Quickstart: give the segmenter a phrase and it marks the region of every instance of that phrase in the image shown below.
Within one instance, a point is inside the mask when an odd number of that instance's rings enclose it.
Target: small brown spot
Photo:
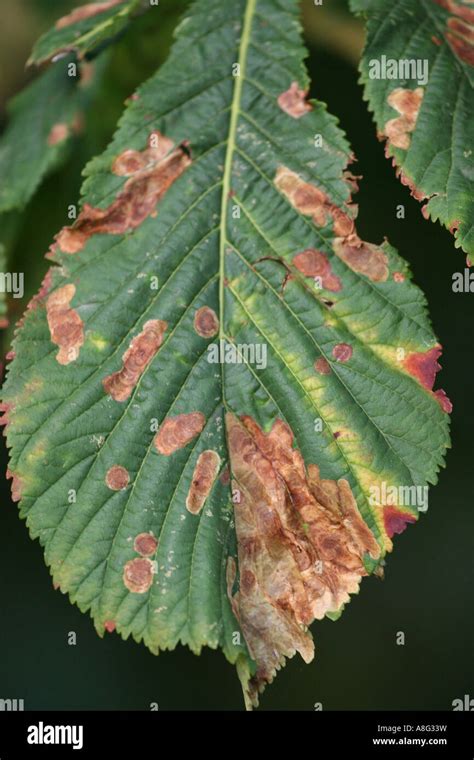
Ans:
[[[187,445],[190,441],[202,431],[206,422],[205,416],[200,412],[192,412],[167,418],[160,428],[155,438],[154,443],[158,452],[163,455],[168,456]]]
[[[341,236],[349,235],[353,231],[354,221],[349,215],[332,203],[326,194],[318,188],[306,182],[297,174],[284,166],[280,166],[277,170],[274,181],[276,188],[287,197],[292,206],[306,216],[311,216],[314,223],[318,226],[324,226],[332,219],[335,234]],[[354,213],[355,207],[348,205],[347,209]]]
[[[372,244],[364,242],[354,233],[347,238],[337,238],[334,240],[333,247],[336,254],[355,272],[366,276],[373,281],[378,282],[387,280],[389,271],[388,266],[388,258],[381,248]]]
[[[167,322],[160,320],[149,320],[145,324],[140,334],[133,338],[129,347],[123,356],[121,370],[106,377],[102,382],[104,389],[114,400],[122,402],[129,398],[139,379],[152,359],[158,351],[162,344],[164,334],[168,326]]]
[[[63,123],[58,123],[53,126],[50,131],[47,140],[48,146],[54,146],[64,141],[69,135],[69,128],[67,124]]]
[[[123,2],[125,0],[105,0],[102,2],[94,2],[83,5],[75,9],[65,16],[56,21],[55,28],[59,30],[104,12]]]
[[[317,372],[322,375],[329,375],[331,372],[331,368],[328,362],[325,357],[320,357],[315,361],[314,367]]]
[[[299,87],[297,82],[292,82],[288,90],[280,94],[277,100],[279,107],[290,116],[297,119],[301,117],[307,112],[312,110],[311,104],[306,101],[307,91],[306,91]]]
[[[392,506],[385,506],[383,512],[384,525],[388,537],[391,538],[396,534],[401,534],[406,528],[408,523],[416,523],[416,516],[410,513],[403,512]]]
[[[446,393],[443,389],[439,389],[434,392],[434,396],[440,405],[443,411],[449,414],[453,411],[453,405]]]
[[[230,481],[230,473],[228,465],[226,465],[221,474],[219,479],[222,485],[226,486],[229,485]]]
[[[108,620],[104,622],[104,627],[106,631],[110,633],[114,632],[116,628],[116,624],[114,620]]]
[[[144,220],[154,212],[156,206],[174,182],[192,162],[188,151],[183,144],[172,150],[173,143],[161,135],[155,148],[150,147],[143,152],[128,150],[116,158],[113,167],[114,173],[129,177],[118,196],[109,207],[102,209],[85,204],[75,223],[69,227],[64,227],[56,237],[57,244],[64,253],[72,254],[82,250],[88,239],[95,234],[107,234],[120,235],[141,225]],[[152,133],[151,137],[160,133]]]
[[[147,592],[151,586],[155,569],[155,565],[150,559],[140,557],[129,561],[124,565],[123,580],[124,584],[129,591],[141,594]]]
[[[293,265],[306,276],[311,277],[320,277],[321,281],[322,287],[333,292],[339,292],[342,288],[341,280],[333,273],[331,267],[326,255],[315,249],[307,249],[302,252],[295,255],[292,260]]]
[[[196,311],[194,318],[194,329],[201,337],[208,338],[213,337],[219,332],[219,320],[214,310],[207,306],[203,306]]]
[[[401,272],[396,271],[396,272],[393,273],[393,280],[398,283],[401,283],[405,281],[405,275]]]
[[[127,470],[123,467],[118,465],[114,465],[107,471],[105,480],[108,488],[115,491],[124,490],[128,486],[129,480],[129,474]]]
[[[421,86],[414,90],[399,88],[395,88],[388,96],[387,101],[390,106],[399,112],[400,116],[389,120],[385,125],[384,131],[385,135],[393,146],[407,150],[410,146],[411,140],[411,134],[415,129],[418,116],[424,94],[424,90]]]
[[[74,308],[69,305],[77,289],[73,284],[68,284],[54,291],[48,298],[46,303],[47,319],[52,342],[60,347],[56,359],[60,365],[66,365],[78,359],[80,349],[84,342],[83,322]]]
[[[214,450],[206,450],[200,454],[196,463],[191,484],[186,501],[186,506],[189,512],[195,515],[199,513],[208,497],[218,473],[221,461],[219,455]]]
[[[435,45],[440,46],[441,46],[442,42],[437,36],[433,35],[431,36],[431,40]]]
[[[90,61],[82,61],[80,69],[80,85],[82,88],[86,88],[93,82],[95,74],[96,68],[95,64]]]
[[[334,439],[336,439],[336,440],[341,436],[341,432],[339,431],[335,431],[333,434]]]
[[[353,351],[352,347],[346,343],[340,343],[333,347],[332,354],[336,361],[343,363],[347,361],[352,357]]]
[[[149,557],[155,554],[158,545],[158,541],[152,533],[145,532],[140,534],[135,538],[134,545],[134,550],[138,553],[143,557]]]
[[[20,501],[22,497],[22,483],[20,477],[7,468],[6,475],[7,480],[11,479],[11,497],[12,501],[16,503]]]

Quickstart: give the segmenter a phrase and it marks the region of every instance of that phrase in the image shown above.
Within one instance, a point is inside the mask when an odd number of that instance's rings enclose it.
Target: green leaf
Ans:
[[[130,103],[106,152],[88,165],[81,213],[74,225],[59,232],[52,255],[56,263],[18,333],[4,396],[13,491],[32,536],[40,539],[55,582],[84,611],[90,611],[99,634],[116,629],[120,635],[144,642],[154,654],[182,642],[198,654],[203,646],[221,647],[229,660],[236,663],[248,707],[287,658],[299,651],[307,662],[314,654],[307,625],[328,613],[334,619],[367,573],[381,574],[384,554],[392,548],[392,539],[426,507],[424,485],[435,482],[448,442],[448,401],[442,391],[432,392],[440,350],[427,318],[424,296],[411,281],[408,266],[386,241],[378,247],[361,241],[355,229],[354,178],[346,169],[351,153],[345,138],[323,104],[304,100],[307,82],[296,2],[198,0],[182,23],[170,58]],[[400,488],[411,489],[406,499],[395,500]]]
[[[0,174],[2,178],[0,189],[0,213],[25,206],[36,190],[44,177],[63,162],[78,124],[87,94],[87,88],[79,87],[80,76],[72,77],[68,75],[67,62],[63,61],[49,69],[12,100],[9,107],[9,124],[0,141]]]
[[[113,39],[127,27],[133,17],[143,9],[145,0],[102,0],[81,5],[57,21],[54,28],[45,33],[35,45],[28,63],[38,65],[72,51],[76,53],[79,58],[94,54],[98,49]]]
[[[367,40],[360,68],[366,97],[373,112],[379,135],[386,140],[386,155],[392,159],[402,182],[410,187],[412,194],[425,204],[422,209],[424,217],[439,221],[455,235],[456,245],[469,254],[474,254],[474,45],[474,10],[472,3],[454,0],[400,0],[394,4],[391,0],[351,0],[352,10],[367,17]]]

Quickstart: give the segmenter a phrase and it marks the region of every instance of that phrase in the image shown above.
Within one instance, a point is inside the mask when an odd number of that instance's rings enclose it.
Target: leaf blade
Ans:
[[[430,388],[434,354],[417,380],[403,359],[437,350],[422,294],[409,281],[409,269],[388,244],[372,248],[353,233],[352,178],[345,174],[350,152],[344,137],[321,103],[306,104],[303,93],[307,83],[296,11],[271,0],[232,3],[232,8],[200,0],[183,23],[170,59],[140,91],[125,113],[110,147],[88,166],[81,216],[54,252],[52,280],[16,338],[17,357],[10,370],[3,400],[8,407],[11,468],[23,493],[21,509],[33,535],[40,538],[55,579],[82,610],[90,610],[100,634],[115,624],[122,636],[143,640],[153,652],[183,643],[194,649],[221,646],[240,672],[248,705],[279,665],[268,654],[265,630],[249,652],[248,600],[242,578],[224,580],[229,560],[245,568],[244,541],[233,521],[242,519],[239,488],[251,499],[255,481],[232,488],[226,470],[230,458],[223,417],[253,419],[254,456],[265,467],[264,447],[276,445],[268,430],[277,423],[284,441],[293,430],[297,449],[306,464],[318,465],[324,481],[311,484],[323,500],[330,480],[340,497],[349,483],[357,503],[353,519],[362,533],[361,515],[378,544],[370,571],[391,546],[390,531],[416,519],[417,509],[410,506],[387,522],[383,504],[371,504],[371,488],[384,482],[420,487],[435,480],[447,442],[447,419]],[[76,350],[67,364],[58,364],[58,333],[47,329],[61,320],[52,308],[52,296],[75,327],[64,338]],[[300,630],[293,643],[278,641],[279,660],[301,647],[308,658],[312,646]],[[157,544],[153,560],[136,554],[136,537],[152,533]],[[191,488],[208,495],[197,516],[188,507]],[[184,166],[157,195],[172,156]],[[328,609],[312,608],[312,618],[340,608],[347,578]],[[110,489],[111,468],[126,468],[124,488]],[[214,474],[199,468],[210,450],[219,456],[219,468]],[[211,329],[195,329],[201,309],[214,312]],[[189,438],[183,427],[202,414],[205,425]],[[157,320],[166,323],[161,341],[147,342]],[[356,578],[366,574],[362,564],[370,561],[359,545]],[[282,637],[286,627],[276,604],[271,611]],[[111,376],[120,377],[120,396],[109,393]],[[295,570],[285,549],[283,561],[290,578]],[[142,219],[146,193],[156,202]],[[297,545],[311,549],[300,525]],[[312,197],[311,214],[297,193]],[[165,438],[163,429],[172,420],[174,436]],[[314,135],[324,134],[322,148],[315,148]],[[230,364],[221,357],[236,345]],[[308,492],[309,470],[299,483]],[[321,273],[318,285],[307,267]],[[273,472],[277,483],[285,482],[282,472]],[[168,444],[156,445],[158,433]],[[336,236],[336,224],[347,230]]]
[[[474,249],[474,236],[472,222],[474,216],[473,155],[474,132],[472,111],[474,76],[472,43],[463,42],[465,34],[472,34],[473,15],[469,5],[448,0],[424,0],[420,3],[404,0],[395,7],[381,0],[351,0],[352,11],[367,17],[367,40],[360,66],[362,83],[381,138],[387,140],[386,155],[392,159],[402,182],[408,186],[415,198],[424,202],[423,215],[441,223],[455,235],[455,245],[471,255]],[[384,56],[386,60],[427,63],[430,78],[416,81],[396,73],[384,84],[379,78],[371,78],[371,69]],[[403,132],[401,121],[411,109],[402,102],[402,95],[410,91],[412,99],[419,92],[413,123],[408,124],[408,132]],[[414,36],[413,29],[419,30]]]

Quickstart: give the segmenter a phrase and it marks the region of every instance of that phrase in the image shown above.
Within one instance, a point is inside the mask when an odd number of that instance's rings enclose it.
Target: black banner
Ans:
[[[275,747],[282,749],[288,740],[297,751],[314,750],[320,757],[347,751],[360,752],[371,757],[450,758],[471,760],[474,756],[474,722],[472,712],[257,712],[252,713],[236,712],[32,712],[0,712],[0,760],[14,760],[24,757],[94,757],[100,752],[105,757],[122,757],[128,748],[141,756],[175,752],[180,754],[187,749],[204,751],[206,746],[222,754],[241,745],[253,749],[260,744],[267,751]]]

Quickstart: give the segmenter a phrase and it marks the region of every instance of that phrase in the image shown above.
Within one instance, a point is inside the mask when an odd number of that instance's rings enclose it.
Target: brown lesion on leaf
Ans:
[[[338,292],[342,290],[342,282],[333,272],[327,256],[319,250],[309,248],[295,255],[292,260],[293,265],[305,276],[313,278],[319,277],[323,288],[334,292]]]
[[[52,147],[65,141],[68,137],[70,132],[68,124],[64,123],[58,123],[53,125],[48,135],[47,142],[48,146]]]
[[[9,480],[11,479],[11,497],[12,501],[16,503],[20,501],[22,497],[22,482],[20,477],[10,470],[10,468],[7,468],[6,475],[6,479]]]
[[[72,254],[82,250],[88,239],[95,234],[107,234],[120,235],[139,226],[148,217],[154,213],[156,207],[171,186],[192,162],[190,157],[189,150],[184,143],[176,147],[172,141],[157,132],[153,132],[150,136],[147,148],[143,151],[127,150],[116,157],[112,166],[112,171],[119,176],[129,177],[112,205],[104,209],[85,204],[73,226],[63,228],[56,237],[56,245],[65,253]]]
[[[145,323],[142,331],[131,342],[129,347],[123,356],[123,363],[121,369],[103,379],[102,384],[107,394],[117,401],[122,402],[128,399],[141,376],[163,343],[163,336],[169,324],[162,320],[150,320]]]
[[[331,372],[331,368],[329,363],[326,358],[321,356],[314,362],[314,367],[317,373],[321,375],[329,375]]]
[[[66,365],[78,359],[80,349],[84,342],[84,335],[83,322],[75,309],[71,307],[70,303],[77,290],[73,284],[68,284],[54,291],[48,298],[46,302],[47,321],[52,342],[60,347],[56,359],[60,365]]]
[[[449,15],[446,21],[445,37],[449,44],[454,54],[462,61],[470,66],[474,66],[474,8],[470,8],[460,4],[452,0],[433,0],[439,5],[448,11]]]
[[[381,247],[365,242],[360,239],[355,229],[354,219],[356,215],[357,206],[351,202],[346,205],[348,213],[331,202],[324,192],[303,180],[298,174],[281,165],[277,170],[274,182],[279,191],[283,193],[295,209],[306,216],[310,216],[317,226],[323,226],[332,218],[335,237],[333,244],[334,251],[352,270],[377,282],[387,280],[389,272],[388,258]],[[323,286],[330,290],[337,291],[343,287],[339,278],[332,274],[331,267],[324,254],[314,249],[307,249],[293,258],[293,264],[306,276],[321,276]],[[357,189],[357,178],[345,171],[344,178],[352,191]]]
[[[158,452],[165,456],[169,456],[189,443],[195,437],[202,432],[206,422],[205,416],[200,412],[191,412],[177,415],[166,419],[161,426],[154,440],[154,444]]]
[[[384,128],[384,134],[393,146],[399,148],[406,150],[410,147],[411,141],[411,134],[415,129],[424,94],[424,87],[418,87],[413,90],[399,87],[391,91],[387,98],[387,103],[401,115],[387,121]]]
[[[219,320],[214,310],[206,305],[197,310],[194,316],[194,328],[198,335],[204,338],[211,338],[218,334],[219,330]]]
[[[451,402],[443,389],[433,391],[436,375],[442,369],[437,359],[441,356],[442,348],[439,344],[425,352],[415,352],[409,353],[403,361],[403,369],[413,377],[427,390],[434,396],[445,413],[450,413],[453,407]]]
[[[274,181],[276,188],[285,195],[293,207],[306,216],[310,216],[315,224],[320,227],[325,226],[332,218],[334,233],[339,236],[349,235],[354,230],[354,218],[356,214],[356,205],[347,203],[347,213],[334,204],[322,190],[304,180],[296,173],[284,166],[278,166]]]
[[[107,632],[111,633],[115,631],[116,627],[116,622],[113,620],[106,620],[104,623],[104,627]]]
[[[55,28],[60,30],[100,14],[120,4],[123,4],[124,0],[104,0],[101,2],[92,2],[74,9],[68,14],[62,17],[56,21]]]
[[[345,238],[335,238],[333,245],[334,251],[352,270],[359,274],[363,274],[373,281],[378,282],[386,281],[389,273],[388,258],[381,247],[363,241],[354,233]]]
[[[383,508],[383,517],[385,530],[390,540],[396,534],[401,534],[406,528],[408,523],[414,523],[418,520],[415,515],[409,512],[402,511],[396,507],[390,505]]]
[[[294,81],[287,90],[279,95],[277,101],[280,108],[286,113],[292,117],[297,119],[302,117],[303,115],[312,110],[312,105],[306,101],[307,91],[299,87],[298,83]]]
[[[123,572],[123,581],[126,588],[131,592],[141,594],[146,593],[150,588],[152,584],[156,566],[149,558],[140,557],[130,560],[125,564]]]
[[[240,419],[229,413],[226,421],[231,467],[235,482],[234,491],[240,495],[234,502],[240,581],[239,591],[231,599],[233,610],[240,623],[251,656],[258,669],[248,685],[250,701],[256,704],[258,693],[273,677],[286,658],[299,652],[305,661],[310,661],[315,653],[312,638],[307,628],[314,619],[322,619],[326,613],[338,611],[358,589],[362,577],[367,575],[363,560],[367,553],[374,559],[380,558],[380,547],[359,512],[348,482],[321,479],[318,466],[311,464],[307,468],[300,452],[293,447],[293,434],[288,425],[278,418],[267,435],[251,417],[245,416]],[[232,567],[229,567],[229,587],[232,588]]]
[[[332,351],[332,355],[337,362],[344,363],[348,361],[352,357],[353,351],[352,346],[346,343],[340,343],[335,345]]]
[[[195,515],[199,513],[204,505],[211,491],[218,474],[221,462],[220,456],[216,451],[210,450],[206,450],[199,455],[194,470],[191,483],[186,500],[186,507],[188,511]]]
[[[150,557],[154,555],[157,549],[158,545],[158,541],[154,535],[150,532],[143,532],[136,536],[134,543],[134,550],[143,557]]]
[[[129,485],[129,473],[125,467],[118,465],[114,465],[107,470],[105,481],[108,488],[115,491],[123,490]]]

